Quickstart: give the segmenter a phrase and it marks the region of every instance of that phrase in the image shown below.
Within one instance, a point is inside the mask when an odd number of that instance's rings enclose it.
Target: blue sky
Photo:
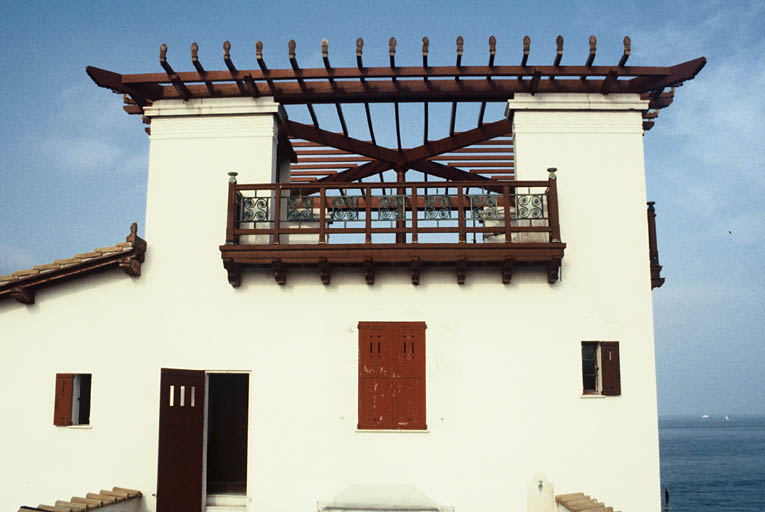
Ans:
[[[254,43],[261,38],[269,67],[288,67],[287,40],[295,38],[301,66],[320,66],[320,41],[328,38],[333,65],[353,65],[356,37],[365,38],[365,63],[381,65],[387,62],[387,40],[394,35],[398,41],[397,61],[403,65],[419,63],[421,37],[430,37],[430,63],[452,64],[457,35],[465,37],[465,64],[483,64],[487,57],[487,38],[497,37],[497,64],[517,63],[524,34],[532,37],[531,63],[551,63],[558,33],[565,37],[564,65],[584,63],[590,34],[598,36],[598,63],[613,64],[618,60],[624,35],[632,37],[632,65],[671,65],[705,55],[709,62],[698,78],[678,90],[674,104],[661,112],[654,129],[644,136],[649,198],[657,202],[660,256],[668,284],[654,292],[655,328],[660,414],[765,414],[765,273],[760,266],[765,257],[765,101],[761,92],[765,89],[765,3],[758,1],[586,2],[564,1],[536,2],[379,2],[170,2],[16,2],[0,1],[0,63],[6,72],[0,84],[2,150],[0,156],[0,275],[123,239],[131,222],[144,223],[148,142],[139,118],[124,114],[120,97],[95,86],[83,71],[88,64],[123,73],[159,72],[158,48],[166,42],[170,61],[178,70],[190,70],[189,45],[198,41],[201,61],[209,68],[222,68],[222,41],[231,40],[233,57],[239,68],[255,68]]]

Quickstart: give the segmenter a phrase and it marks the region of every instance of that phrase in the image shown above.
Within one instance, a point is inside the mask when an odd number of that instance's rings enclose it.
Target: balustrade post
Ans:
[[[236,181],[237,172],[228,172],[228,204],[227,217],[226,238],[225,245],[233,245],[237,243],[237,240],[234,234],[236,219],[236,187],[237,179]]]
[[[396,168],[397,176],[397,181],[399,185],[396,190],[396,194],[403,197],[403,212],[404,218],[396,220],[396,228],[405,230],[406,218],[406,211],[405,188],[404,186],[406,169],[402,168]],[[395,237],[396,243],[406,243],[406,232],[398,232],[397,230]]]
[[[458,219],[459,239],[459,243],[466,243],[466,224],[464,204],[464,192],[462,186],[458,185],[457,187],[458,201]]]
[[[549,177],[548,200],[549,221],[551,230],[550,238],[550,242],[560,243],[561,239],[559,219],[557,185],[556,168],[548,168]]]
[[[326,226],[326,188],[322,187],[320,190],[320,198],[319,213],[320,217],[319,232],[319,238],[318,243],[322,244],[326,243],[326,236],[325,232]]]
[[[371,243],[372,241],[372,198],[372,190],[371,186],[365,186],[365,243]]]
[[[281,203],[281,187],[278,183],[275,190],[274,202],[273,207],[274,212],[273,223],[273,230],[272,243],[276,245],[280,244],[280,225]]]
[[[418,211],[418,202],[417,187],[413,186],[411,189],[411,201],[410,201],[412,212],[412,243],[418,243],[418,221],[417,217]]]
[[[503,206],[504,216],[505,238],[505,243],[510,243],[512,240],[512,231],[510,211],[510,192],[509,194],[510,185],[506,183],[503,187]]]

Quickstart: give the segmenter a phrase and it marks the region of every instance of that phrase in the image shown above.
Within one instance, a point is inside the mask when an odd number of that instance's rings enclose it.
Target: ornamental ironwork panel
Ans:
[[[358,201],[359,197],[332,197],[330,200],[331,216],[331,220],[336,221],[351,221],[359,219]]]
[[[288,198],[287,221],[314,221],[313,206],[313,198],[309,196],[296,196]]]
[[[405,219],[405,210],[404,206],[405,202],[405,195],[389,195],[387,196],[382,196],[377,198],[378,208],[378,220],[396,221]]]
[[[517,194],[516,197],[517,206],[516,217],[518,219],[543,219],[547,218],[545,213],[544,202],[544,194]]]
[[[269,206],[270,198],[262,197],[246,197],[242,199],[241,205],[240,220],[242,222],[263,222],[269,220]]]
[[[476,194],[474,195],[468,195],[470,207],[471,217],[474,220],[489,220],[498,219],[499,217],[497,194]]]
[[[424,216],[424,220],[447,220],[451,218],[450,199],[450,195],[424,195],[424,207],[425,205]]]

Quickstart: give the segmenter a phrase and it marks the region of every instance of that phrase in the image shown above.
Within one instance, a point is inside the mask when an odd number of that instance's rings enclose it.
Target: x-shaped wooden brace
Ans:
[[[485,124],[480,127],[435,141],[431,141],[423,145],[401,151],[397,151],[336,133],[292,121],[285,121],[282,127],[288,135],[354,153],[374,159],[373,161],[318,180],[323,183],[355,181],[394,168],[414,169],[432,175],[455,181],[492,181],[487,178],[429,160],[429,158],[490,139],[510,133],[512,126],[510,120],[504,119],[493,123]]]

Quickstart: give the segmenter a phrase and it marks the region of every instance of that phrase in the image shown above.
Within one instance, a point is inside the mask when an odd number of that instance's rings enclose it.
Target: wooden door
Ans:
[[[161,369],[161,378],[157,499],[157,512],[196,512],[202,510],[204,411],[205,381],[205,371]]]

